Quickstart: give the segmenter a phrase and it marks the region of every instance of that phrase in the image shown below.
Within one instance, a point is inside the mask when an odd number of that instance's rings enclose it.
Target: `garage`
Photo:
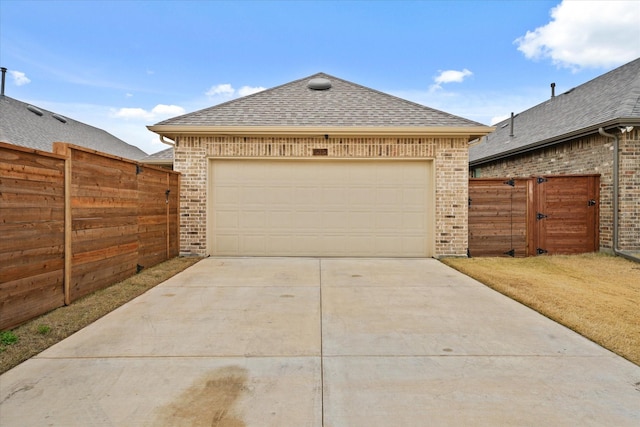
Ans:
[[[148,128],[160,136],[161,141],[173,147],[173,169],[181,172],[180,225],[180,254],[186,256],[428,257],[466,256],[468,247],[468,144],[491,132],[493,128],[323,73],[318,73],[276,87],[166,120]]]
[[[429,257],[433,255],[434,239],[434,214],[433,161],[422,159],[387,160],[309,159],[225,159],[209,159],[207,222],[207,254],[218,256],[335,256],[386,257]]]

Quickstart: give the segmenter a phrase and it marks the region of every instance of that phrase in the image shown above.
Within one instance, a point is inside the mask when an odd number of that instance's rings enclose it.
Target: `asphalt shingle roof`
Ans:
[[[147,156],[141,159],[142,162],[153,163],[169,163],[173,162],[174,152],[173,148],[168,148]]]
[[[548,100],[516,115],[514,119],[513,137],[510,136],[510,118],[495,125],[496,130],[470,148],[470,164],[476,164],[503,157],[538,146],[559,141],[580,133],[596,132],[602,126],[629,123],[640,123],[640,58],[635,60]]]
[[[51,152],[53,142],[65,142],[133,160],[141,159],[147,155],[144,151],[123,141],[103,130],[57,114],[41,108],[36,107],[43,115],[38,115],[27,108],[30,104],[2,95],[0,99],[0,141],[20,146]]]
[[[289,126],[376,127],[460,127],[485,125],[412,102],[322,73],[317,74],[241,98],[157,123],[157,125],[198,126]],[[309,81],[317,78],[328,79],[331,83],[331,88],[324,90],[314,90],[307,86]]]

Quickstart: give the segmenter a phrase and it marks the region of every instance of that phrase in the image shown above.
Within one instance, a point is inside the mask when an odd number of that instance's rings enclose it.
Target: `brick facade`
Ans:
[[[434,247],[436,256],[466,256],[468,234],[467,227],[468,162],[468,146],[466,138],[327,137],[323,136],[316,137],[274,137],[192,136],[177,138],[174,156],[174,170],[182,172],[181,215],[181,254],[206,255],[206,228],[208,163],[210,158],[232,157],[245,158],[313,158],[313,149],[327,149],[327,158],[372,159],[392,158],[401,159],[433,159],[435,172],[435,242]]]
[[[613,243],[613,139],[595,134],[526,153],[472,167],[471,173],[475,177],[526,177],[534,175],[571,174],[600,174],[600,250],[611,251]],[[619,249],[634,251],[640,250],[640,132],[636,129],[628,133],[619,134]]]

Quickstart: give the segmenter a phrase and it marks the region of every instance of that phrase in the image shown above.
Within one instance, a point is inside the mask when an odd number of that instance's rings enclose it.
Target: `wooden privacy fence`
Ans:
[[[599,244],[599,175],[558,175],[523,178],[471,178],[469,184],[469,256],[502,256],[523,257],[544,254],[571,254],[597,251]]]
[[[63,143],[54,143],[54,154],[0,143],[0,330],[11,328],[32,318],[129,277],[142,269],[177,256],[179,252],[179,214],[178,209],[180,178],[178,173]]]

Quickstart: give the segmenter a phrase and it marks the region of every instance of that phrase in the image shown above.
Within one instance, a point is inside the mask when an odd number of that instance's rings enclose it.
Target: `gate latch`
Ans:
[[[590,199],[588,202],[588,206],[595,206],[596,204],[596,200],[594,199]]]

